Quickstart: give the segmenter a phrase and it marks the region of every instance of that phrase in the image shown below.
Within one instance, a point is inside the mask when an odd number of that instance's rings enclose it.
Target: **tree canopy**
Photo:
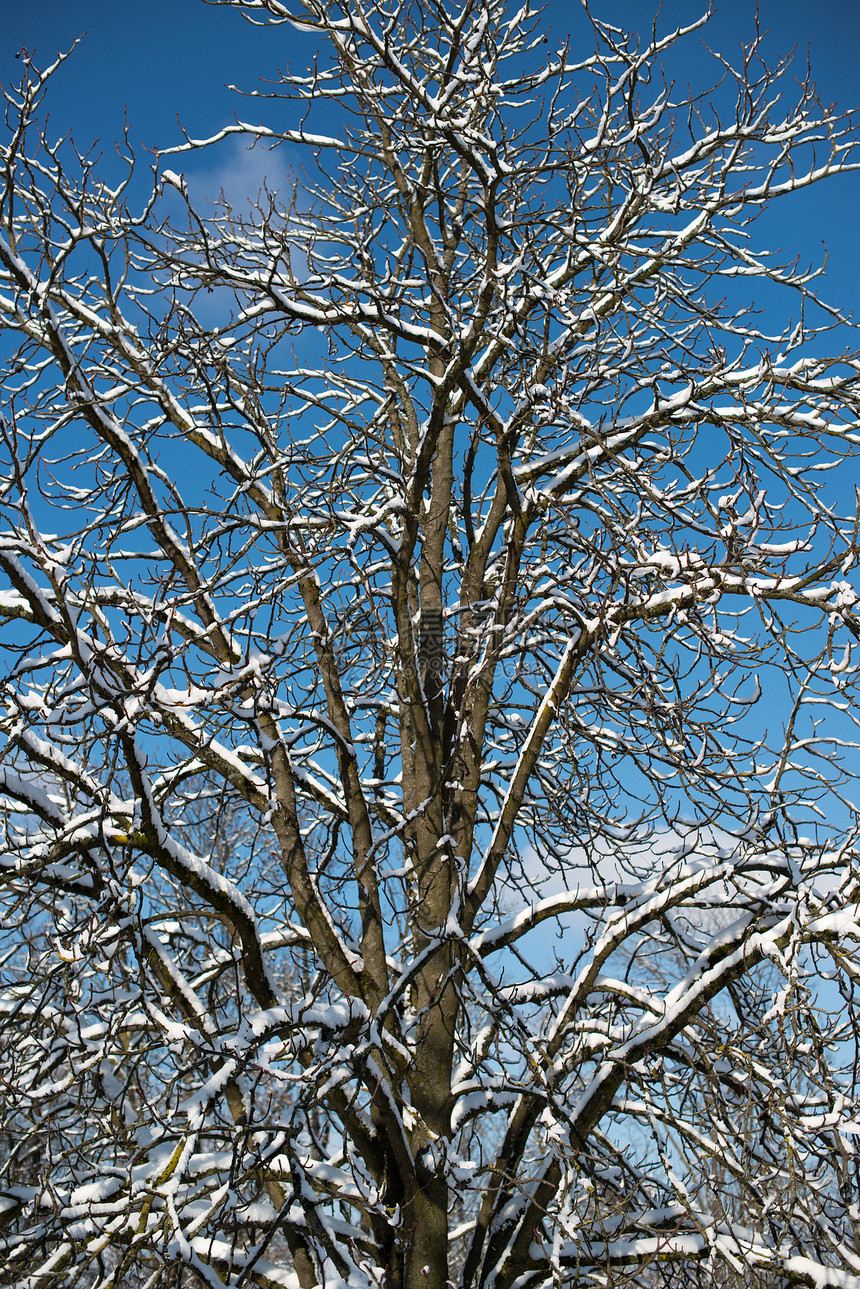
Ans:
[[[52,73],[23,58],[21,84],[7,88],[0,202],[0,551],[2,632],[0,1078],[6,1157],[0,1168],[3,1278],[28,1289],[193,1286],[516,1289],[586,1285],[859,1285],[855,980],[860,969],[860,864],[856,844],[859,367],[851,321],[817,291],[820,268],[780,260],[755,221],[773,203],[860,167],[855,121],[824,105],[752,29],[736,65],[714,54],[714,85],[686,87],[664,71],[709,21],[639,36],[581,10],[588,37],[550,45],[540,12],[497,0],[245,0],[244,17],[272,24],[273,63],[287,64],[296,26],[313,35],[314,54],[261,84],[267,124],[240,121],[147,158],[120,144],[125,178],[107,181],[92,155],[44,123]],[[194,160],[232,138],[272,151],[271,179],[245,210],[195,196]]]

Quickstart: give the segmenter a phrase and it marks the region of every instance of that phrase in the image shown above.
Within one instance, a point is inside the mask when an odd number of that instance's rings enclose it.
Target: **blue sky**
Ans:
[[[7,83],[21,73],[14,52],[24,45],[44,64],[85,32],[81,45],[54,84],[48,104],[57,135],[71,127],[80,145],[100,139],[107,166],[126,108],[132,142],[165,146],[178,141],[177,116],[191,133],[207,133],[230,120],[234,110],[251,119],[259,105],[231,94],[225,87],[228,82],[251,88],[260,77],[274,77],[279,66],[306,67],[316,40],[289,27],[253,28],[230,7],[204,5],[200,0],[148,0],[144,6],[118,3],[114,0],[43,0],[9,7],[4,14],[5,39],[0,54],[0,79]],[[860,103],[860,4],[855,0],[760,0],[761,25],[771,31],[770,46],[775,53],[798,47],[799,71],[803,72],[808,47],[822,98],[847,108]],[[860,287],[856,250],[860,181],[858,174],[784,204],[770,234],[783,248],[817,258],[824,240],[830,251],[828,295],[850,309]],[[709,44],[731,57],[752,33],[756,9],[752,0],[715,0],[715,16],[703,35]],[[644,0],[594,0],[597,15],[624,27],[649,26],[655,6]],[[552,0],[545,15],[553,39],[562,37],[581,15],[578,0]],[[682,74],[696,84],[712,77],[712,66],[695,35],[686,42]],[[665,0],[660,17],[661,27],[692,20],[702,10],[698,0]],[[233,180],[252,194],[272,160],[259,152]]]
[[[73,64],[66,69],[54,97],[56,120],[70,121],[81,136],[111,140],[119,128],[126,104],[134,138],[150,143],[175,134],[177,112],[192,132],[229,118],[237,100],[224,89],[226,81],[248,86],[290,62],[304,63],[316,40],[289,27],[255,29],[230,7],[205,5],[201,0],[149,0],[142,6],[120,4],[115,0],[44,0],[8,7],[3,19],[5,37],[0,55],[0,75],[5,82],[16,75],[14,54],[23,45],[45,62],[86,32]],[[855,0],[759,0],[761,26],[771,32],[772,48],[785,51],[796,45],[802,58],[810,47],[813,70],[824,98],[849,107],[860,101],[860,7]],[[752,0],[715,0],[715,14],[704,39],[728,55],[752,32],[756,8]],[[628,28],[649,27],[656,5],[645,0],[593,0],[595,15]],[[550,0],[545,17],[554,37],[562,37],[579,16],[579,0]],[[697,0],[664,0],[660,28],[694,19],[705,5]],[[695,38],[685,46],[692,80],[703,67]]]
[[[225,81],[247,85],[296,59],[304,61],[314,39],[291,28],[252,28],[232,8],[204,5],[201,0],[148,0],[144,6],[120,4],[115,0],[41,0],[37,3],[9,6],[4,14],[0,75],[5,82],[15,75],[14,53],[24,45],[46,62],[85,31],[86,37],[55,96],[56,118],[71,121],[82,136],[113,139],[127,104],[133,136],[151,143],[175,132],[177,112],[192,131],[229,117],[234,100],[223,88]],[[811,46],[812,65],[824,98],[850,106],[860,101],[860,5],[854,0],[759,0],[762,27],[770,29],[774,48],[786,50],[797,44],[802,55]],[[728,55],[752,30],[756,7],[752,0],[715,0],[715,16],[705,38]],[[649,25],[656,5],[644,0],[594,0],[594,13],[622,26]],[[551,0],[546,17],[554,37],[563,35],[579,13],[579,0]],[[692,20],[704,6],[696,0],[665,0],[660,25]],[[691,78],[696,77],[696,41],[687,44]]]

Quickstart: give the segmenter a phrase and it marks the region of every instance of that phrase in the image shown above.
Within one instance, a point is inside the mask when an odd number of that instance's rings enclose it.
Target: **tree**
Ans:
[[[1,567],[4,572],[2,1085],[8,1155],[1,1175],[5,1277],[22,1286],[317,1285],[506,1289],[555,1285],[856,1284],[859,1265],[854,983],[860,970],[860,864],[856,847],[857,517],[852,489],[860,439],[860,370],[844,315],[816,295],[818,270],[781,262],[757,241],[756,217],[771,204],[859,166],[855,126],[765,58],[759,34],[708,93],[680,88],[661,71],[708,20],[641,41],[587,13],[594,51],[548,45],[539,14],[487,0],[451,6],[407,0],[246,0],[246,17],[312,33],[315,61],[265,88],[278,125],[237,124],[156,156],[150,185],[126,140],[122,183],[100,180],[94,159],[40,125],[49,76],[24,56],[22,84],[7,91],[1,254],[4,382]],[[246,212],[192,200],[194,156],[230,138],[300,150],[304,168],[289,191],[274,182]]]

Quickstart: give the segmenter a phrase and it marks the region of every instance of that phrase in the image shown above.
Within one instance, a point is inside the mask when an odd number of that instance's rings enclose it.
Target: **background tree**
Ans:
[[[317,61],[266,86],[281,126],[236,125],[157,157],[148,198],[126,143],[127,179],[110,187],[88,156],[41,124],[47,79],[25,56],[21,86],[8,90],[0,251],[5,360],[2,509],[4,916],[2,1081],[9,1152],[0,1178],[6,1280],[35,1289],[57,1286],[316,1285],[507,1289],[570,1284],[854,1284],[859,1268],[853,993],[860,914],[853,791],[857,528],[852,473],[860,440],[860,371],[842,315],[815,297],[815,273],[757,247],[755,217],[772,202],[857,166],[854,126],[765,60],[758,35],[709,94],[672,85],[660,68],[707,20],[641,41],[588,14],[594,49],[548,46],[539,15],[492,0],[436,3],[251,0],[246,15],[318,34]],[[304,169],[289,199],[273,185],[248,213],[192,203],[181,157],[232,136],[302,149]]]

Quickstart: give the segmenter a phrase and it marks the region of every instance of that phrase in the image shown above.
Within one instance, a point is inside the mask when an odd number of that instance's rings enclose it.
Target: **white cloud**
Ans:
[[[249,148],[237,139],[230,139],[220,148],[217,162],[211,166],[196,168],[185,176],[192,199],[198,206],[226,202],[238,217],[249,215],[257,202],[266,203],[266,193],[276,197],[284,189],[291,189],[292,185],[285,149],[272,150],[261,145]]]

